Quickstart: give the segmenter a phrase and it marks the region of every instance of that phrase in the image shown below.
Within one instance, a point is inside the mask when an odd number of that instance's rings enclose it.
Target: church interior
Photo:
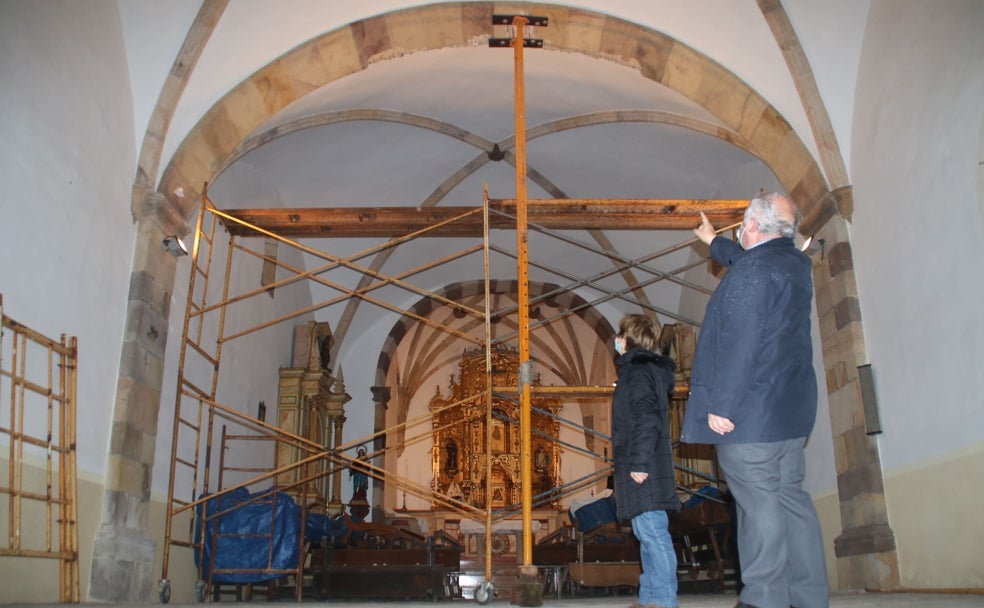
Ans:
[[[786,191],[804,217],[795,242],[813,261],[813,363],[820,388],[817,421],[807,445],[807,482],[823,528],[829,586],[834,591],[984,594],[979,552],[984,483],[984,437],[975,423],[984,409],[984,271],[972,247],[984,234],[984,5],[974,1],[872,0],[818,4],[804,0],[556,2],[260,1],[0,1],[0,194],[0,318],[0,603],[175,602],[276,599],[475,600],[513,598],[531,572],[544,598],[630,595],[639,575],[638,543],[611,510],[611,403],[615,333],[621,315],[642,312],[658,323],[660,347],[677,363],[670,413],[680,510],[671,520],[681,592],[729,595],[740,585],[732,512],[712,447],[676,442],[705,305],[724,272],[693,232],[703,211],[723,236],[732,239],[749,199],[762,192]]]

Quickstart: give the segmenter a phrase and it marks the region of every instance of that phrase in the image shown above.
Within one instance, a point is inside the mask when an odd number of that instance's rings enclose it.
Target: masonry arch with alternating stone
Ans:
[[[138,226],[127,319],[118,383],[102,522],[94,548],[90,595],[95,600],[148,599],[152,592],[153,543],[148,532],[148,508],[153,455],[160,396],[166,335],[148,341],[148,328],[167,326],[175,266],[174,259],[160,251],[159,234],[188,233],[187,221],[201,200],[203,184],[212,181],[256,128],[288,105],[324,85],[365,69],[371,63],[414,52],[471,45],[489,35],[491,13],[522,12],[550,17],[550,47],[632,66],[646,77],[684,95],[716,116],[768,165],[805,215],[803,231],[825,239],[825,254],[814,263],[815,285],[831,418],[843,532],[835,542],[841,588],[891,589],[900,584],[894,535],[888,524],[880,461],[875,440],[865,435],[856,367],[867,359],[847,224],[853,205],[851,187],[835,179],[833,190],[804,143],[779,112],[737,76],[694,49],[660,32],[617,18],[577,8],[551,4],[469,2],[430,5],[383,14],[349,24],[306,42],[261,68],[226,93],[186,136],[164,171],[155,193],[147,184],[143,163],[134,187],[133,213]],[[780,41],[791,29],[776,18],[779,0],[759,0],[760,7]],[[216,20],[226,2],[211,0],[204,4],[198,20]],[[146,135],[163,139],[164,123]],[[794,81],[800,72],[790,63]]]

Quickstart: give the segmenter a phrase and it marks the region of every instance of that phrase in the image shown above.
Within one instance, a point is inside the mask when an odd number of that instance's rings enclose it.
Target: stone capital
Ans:
[[[853,186],[849,185],[845,185],[835,189],[831,192],[834,198],[834,203],[840,216],[849,222],[852,220],[854,207],[853,192]]]
[[[823,194],[819,199],[807,206],[799,228],[800,233],[807,235],[815,234],[828,223],[831,218],[838,216],[849,222],[852,218],[854,206],[853,195],[853,186],[845,185]]]
[[[141,222],[146,221],[152,221],[159,225],[164,232],[182,237],[186,236],[191,229],[180,207],[158,191],[152,190],[139,185],[134,185],[132,191],[132,209],[135,221]]]
[[[391,388],[388,386],[373,386],[369,388],[372,393],[373,399],[377,404],[381,404],[384,408],[388,406],[388,403],[391,397]]]

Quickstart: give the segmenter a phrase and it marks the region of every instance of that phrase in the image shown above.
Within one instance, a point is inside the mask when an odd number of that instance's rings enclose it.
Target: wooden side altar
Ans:
[[[336,376],[332,374],[329,355],[333,339],[329,324],[313,322],[295,327],[292,366],[279,369],[277,424],[279,428],[312,441],[325,448],[336,448],[341,445],[345,420],[344,406],[351,398],[345,391],[341,369]],[[342,477],[339,471],[332,472],[330,463],[323,461],[309,464],[304,470],[294,468],[277,476],[277,485],[294,487],[288,491],[300,505],[303,494],[307,497],[307,506],[313,506],[329,515],[342,514],[341,489]],[[310,455],[301,448],[287,443],[279,442],[276,453],[277,468],[300,460]],[[295,485],[302,478],[312,478],[307,484]]]

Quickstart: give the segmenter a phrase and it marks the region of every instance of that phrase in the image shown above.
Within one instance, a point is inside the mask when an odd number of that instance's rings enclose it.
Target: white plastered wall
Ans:
[[[102,507],[102,496],[136,229],[130,217],[130,190],[136,164],[127,65],[118,12],[114,3],[44,2],[5,2],[0,5],[0,162],[0,283],[5,315],[58,341],[60,334],[78,337],[78,433],[79,497],[82,598],[86,597],[92,541]],[[0,557],[0,602],[58,600],[57,561]],[[8,501],[0,501],[0,517],[7,519]],[[26,415],[46,416],[45,411]]]
[[[979,505],[984,504],[984,442],[979,428],[984,392],[984,321],[980,303],[984,295],[984,272],[981,265],[982,216],[977,189],[984,77],[979,58],[984,57],[984,5],[974,1],[935,3],[874,1],[863,48],[852,143],[855,204],[852,239],[869,358],[874,370],[883,431],[878,437],[891,525],[896,535],[903,587],[912,588],[984,588],[978,541],[984,534]]]

